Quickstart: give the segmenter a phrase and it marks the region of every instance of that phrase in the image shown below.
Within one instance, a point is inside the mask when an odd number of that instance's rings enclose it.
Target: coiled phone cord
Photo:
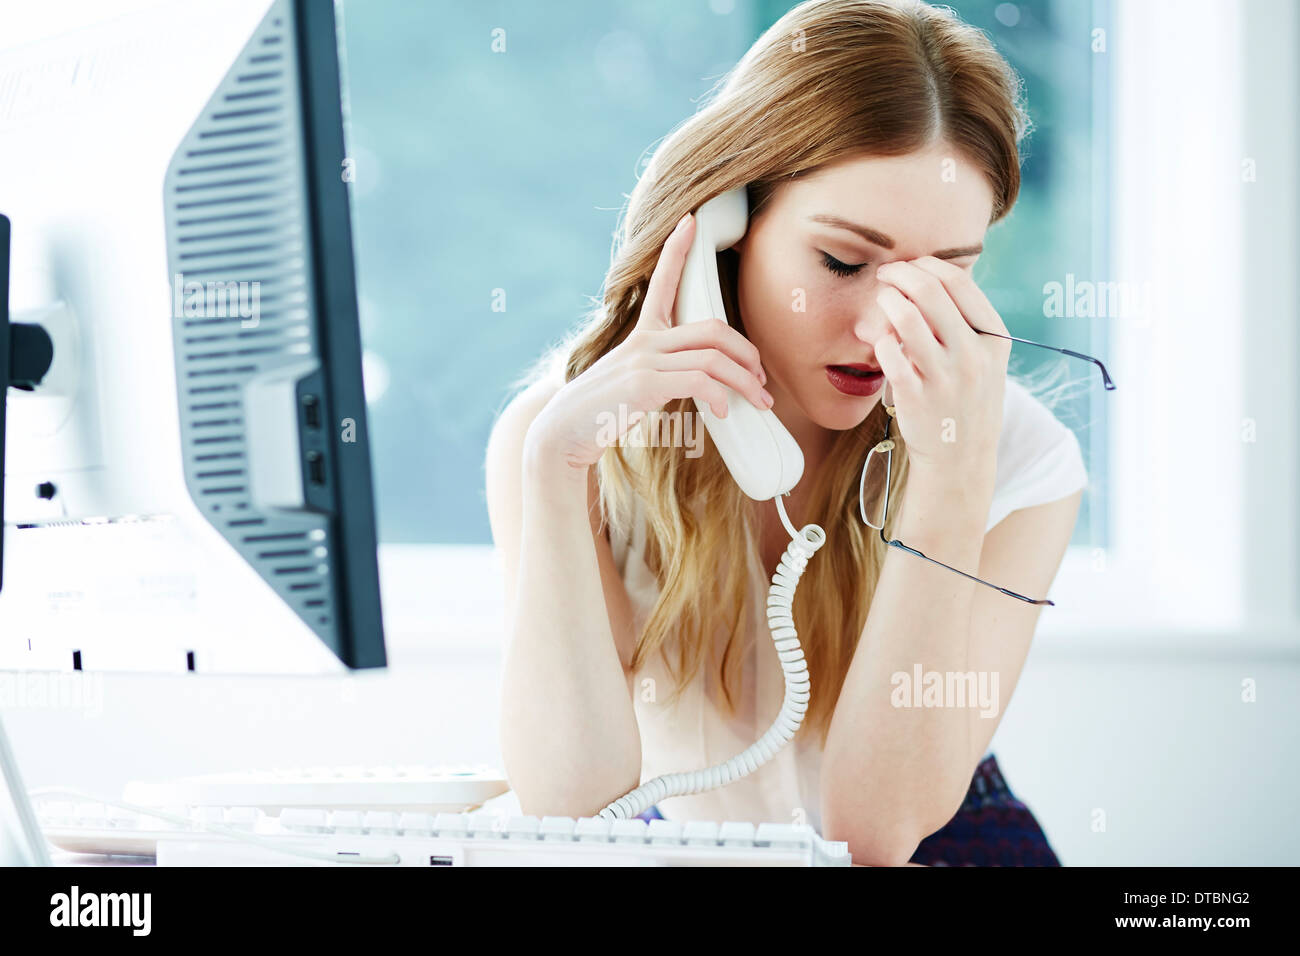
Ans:
[[[642,784],[600,811],[599,817],[610,820],[633,818],[667,797],[699,793],[721,787],[753,772],[769,760],[792,739],[804,719],[810,697],[810,682],[806,663],[792,618],[792,605],[797,586],[811,556],[825,543],[826,535],[820,526],[811,523],[797,532],[787,515],[780,495],[775,502],[782,522],[792,539],[783,555],[773,576],[767,599],[768,624],[784,674],[785,694],[781,710],[765,734],[752,745],[729,760],[702,770],[661,775]]]

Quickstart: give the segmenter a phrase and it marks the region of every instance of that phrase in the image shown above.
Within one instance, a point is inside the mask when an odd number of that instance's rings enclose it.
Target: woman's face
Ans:
[[[737,245],[739,305],[747,335],[759,350],[778,417],[808,451],[824,445],[824,429],[843,430],[859,425],[881,398],[883,386],[868,396],[848,395],[834,385],[827,366],[863,364],[878,368],[873,346],[891,327],[876,298],[880,289],[874,269],[883,263],[932,255],[969,270],[977,260],[991,214],[994,194],[982,173],[953,150],[942,147],[898,157],[866,157],[845,159],[778,188]]]

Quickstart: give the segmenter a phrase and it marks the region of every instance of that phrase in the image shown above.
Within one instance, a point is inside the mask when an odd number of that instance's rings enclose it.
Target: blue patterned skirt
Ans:
[[[954,817],[942,828],[921,841],[909,862],[932,866],[1062,866],[1041,827],[1027,806],[1014,795],[1006,783],[994,757],[991,753],[977,767],[966,797]],[[655,805],[636,817],[643,820],[664,819]]]
[[[955,816],[940,829],[920,842],[910,862],[934,866],[1062,866],[1041,827],[1028,807],[1013,794],[1002,775],[994,756],[990,753],[977,767],[967,794]]]

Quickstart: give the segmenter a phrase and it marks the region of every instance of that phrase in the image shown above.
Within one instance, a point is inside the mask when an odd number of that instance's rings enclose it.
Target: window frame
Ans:
[[[1295,321],[1281,321],[1264,336],[1246,315],[1296,316],[1296,191],[1290,172],[1299,165],[1294,128],[1274,118],[1297,115],[1295,62],[1284,54],[1298,38],[1296,10],[1281,2],[1248,3],[1190,2],[1116,3],[1110,40],[1114,71],[1110,278],[1151,281],[1154,306],[1149,323],[1111,320],[1110,365],[1118,389],[1100,397],[1110,405],[1106,547],[1070,547],[1051,593],[1058,606],[1041,616],[1039,631],[1050,646],[1152,648],[1223,646],[1295,649],[1300,646],[1300,623],[1296,611],[1296,504],[1276,489],[1294,487],[1297,473],[1297,386],[1276,357],[1297,355]],[[1287,173],[1245,184],[1240,169],[1252,155],[1259,166]],[[1185,370],[1207,362],[1215,361],[1213,383],[1201,387]],[[1259,440],[1243,441],[1247,419],[1254,418]],[[1241,312],[1225,321],[1223,303],[1242,303]],[[1195,265],[1213,247],[1210,269]],[[1271,516],[1252,501],[1277,505]]]

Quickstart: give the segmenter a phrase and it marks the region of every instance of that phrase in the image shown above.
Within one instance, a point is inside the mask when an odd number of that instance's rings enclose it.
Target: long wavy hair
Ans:
[[[1019,144],[1029,128],[1019,78],[982,32],[919,0],[809,0],[789,10],[757,40],[694,114],[662,140],[627,200],[598,307],[515,384],[526,384],[562,370],[568,383],[623,340],[634,326],[663,244],[681,216],[728,189],[747,185],[751,219],[782,185],[849,156],[902,156],[943,141],[983,171],[995,197],[991,223],[1006,215],[1020,191]],[[727,710],[736,713],[731,683],[743,662],[735,645],[754,609],[762,620],[762,601],[748,593],[748,565],[731,557],[750,555],[757,537],[750,506],[703,429],[701,455],[689,458],[682,447],[612,445],[597,463],[601,517],[613,534],[630,541],[638,499],[645,519],[645,559],[661,591],[636,642],[633,671],[661,650],[675,685],[666,703],[671,704],[709,659],[716,633],[725,633],[718,674]],[[809,708],[800,733],[817,730],[824,745],[832,713],[865,623],[887,547],[858,517],[858,482],[865,455],[884,433],[884,410],[879,402],[858,426],[839,432],[806,500],[799,524],[815,521],[827,530],[828,540],[809,565],[795,597],[794,614],[813,684]],[[719,255],[719,276],[729,321],[744,333],[736,289],[738,253],[730,249]],[[887,536],[904,500],[909,456],[901,441],[894,449]],[[884,469],[871,468],[866,501],[879,503]],[[693,414],[690,398],[665,405],[667,413]]]

